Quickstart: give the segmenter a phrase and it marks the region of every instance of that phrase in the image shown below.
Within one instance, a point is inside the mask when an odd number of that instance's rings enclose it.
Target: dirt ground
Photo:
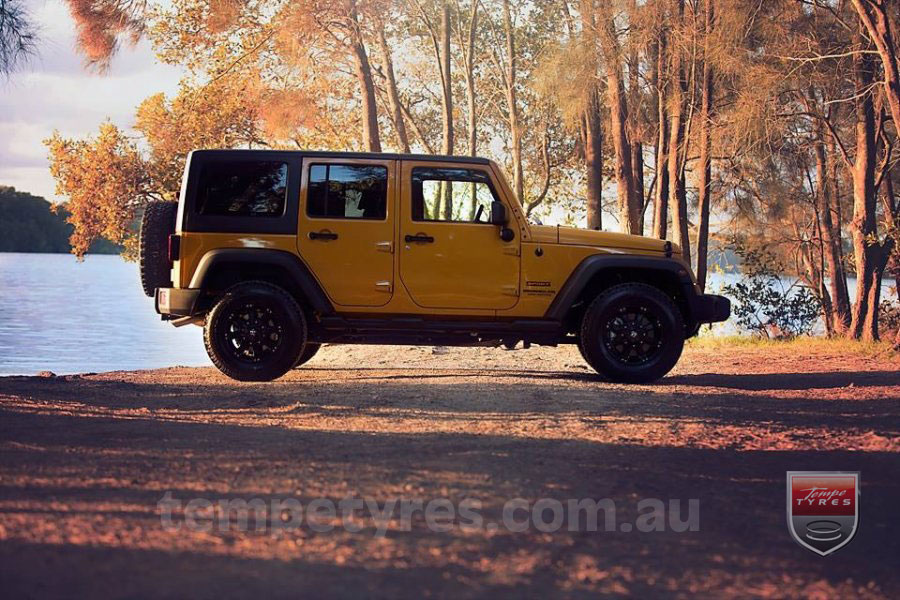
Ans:
[[[0,590],[2,597],[270,597],[531,597],[611,595],[681,597],[900,597],[900,363],[895,357],[844,356],[838,348],[794,344],[782,347],[689,347],[676,370],[657,385],[623,386],[604,383],[589,371],[574,348],[452,349],[332,346],[324,348],[308,365],[271,384],[236,384],[209,367],[64,376],[0,378]],[[280,530],[278,514],[251,531],[188,529],[184,512],[173,512],[177,530],[163,525],[159,502],[167,492],[177,500],[296,499],[305,506],[317,499],[358,498],[480,501],[484,523],[499,523],[508,500],[612,499],[617,523],[636,523],[641,498],[680,499],[684,513],[689,499],[699,499],[699,532],[588,531],[579,525],[543,532],[533,525],[521,532],[487,526],[434,531],[419,514],[405,526],[396,514],[381,537],[372,518],[352,521],[362,527],[317,531],[310,522]],[[798,546],[788,535],[785,512],[785,472],[791,470],[861,471],[860,525],[855,538],[833,556],[822,558]],[[216,507],[197,513],[215,523]]]

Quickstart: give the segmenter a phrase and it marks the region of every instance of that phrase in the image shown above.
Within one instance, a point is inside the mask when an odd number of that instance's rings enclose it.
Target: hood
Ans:
[[[620,249],[629,251],[664,252],[666,241],[654,238],[618,233],[559,226],[532,226],[532,234],[535,240],[547,243],[556,243],[564,245],[576,245]],[[680,254],[680,249],[673,244],[673,253]]]

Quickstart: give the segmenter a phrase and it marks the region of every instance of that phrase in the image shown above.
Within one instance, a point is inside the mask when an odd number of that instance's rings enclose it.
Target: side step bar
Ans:
[[[560,322],[548,320],[486,321],[452,320],[433,320],[417,318],[393,318],[389,319],[349,318],[326,316],[311,327],[311,335],[320,341],[386,344],[403,344],[432,343],[446,345],[477,345],[492,341],[522,341],[552,345],[569,342]]]

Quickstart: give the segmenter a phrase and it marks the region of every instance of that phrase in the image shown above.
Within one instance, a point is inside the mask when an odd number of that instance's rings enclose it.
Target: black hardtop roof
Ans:
[[[276,154],[284,154],[328,158],[371,159],[433,161],[484,164],[489,164],[489,160],[482,157],[436,155],[424,154],[414,154],[362,152],[288,150],[251,149],[199,149],[193,151],[193,154],[201,154],[205,156],[238,156]]]

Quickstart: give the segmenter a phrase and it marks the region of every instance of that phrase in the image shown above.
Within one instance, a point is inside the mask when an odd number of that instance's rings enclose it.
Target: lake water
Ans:
[[[59,374],[152,368],[180,365],[195,366],[210,364],[204,349],[201,328],[194,326],[176,328],[160,319],[154,309],[153,299],[146,297],[141,290],[137,265],[114,255],[89,255],[81,264],[70,254],[36,254],[0,253],[0,374],[32,374],[46,370]]]
[[[69,254],[36,254],[0,253],[0,375],[31,374],[47,370],[60,374],[156,368],[179,365],[198,366],[210,364],[203,345],[201,328],[192,325],[178,328],[160,320],[154,309],[153,300],[144,295],[140,286],[137,265],[111,255],[90,255],[80,264]],[[725,282],[736,280],[738,275],[713,273],[710,278],[709,290],[715,294]],[[736,333],[732,322],[715,325],[710,333],[704,328],[704,336]],[[850,280],[852,295],[855,282]]]

